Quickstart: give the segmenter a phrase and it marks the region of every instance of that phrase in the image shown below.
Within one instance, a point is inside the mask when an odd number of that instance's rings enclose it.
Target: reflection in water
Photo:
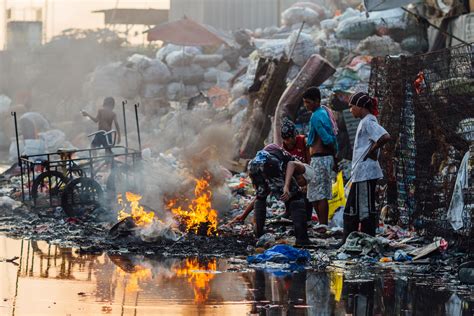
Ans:
[[[215,258],[203,260],[195,258],[187,258],[183,260],[176,260],[172,259],[155,261],[141,259],[141,264],[134,265],[133,261],[129,258],[120,256],[111,256],[112,261],[117,265],[116,271],[118,275],[126,284],[125,289],[127,293],[142,291],[140,285],[150,284],[152,280],[158,285],[160,277],[155,278],[152,270],[159,271],[161,279],[168,281],[173,278],[177,278],[186,279],[188,283],[192,286],[194,294],[194,302],[200,304],[207,303],[211,288],[210,281],[214,278],[217,267],[217,261]]]
[[[133,272],[126,272],[117,267],[116,272],[122,277],[126,280],[126,288],[125,288],[127,292],[135,292],[140,291],[139,282],[143,282],[148,281],[152,279],[152,274],[151,269],[146,268],[142,266],[136,266]]]
[[[182,263],[185,263],[175,268],[176,276],[179,277],[187,277],[188,282],[192,285],[194,292],[194,302],[201,304],[205,303],[208,299],[210,291],[210,282],[215,276],[214,272],[217,270],[217,266],[216,259],[210,259],[205,262],[201,262],[196,258],[188,258]]]
[[[462,295],[434,289],[430,281],[423,278],[402,277],[389,269],[382,270],[375,278],[357,279],[342,271],[318,272],[306,270],[295,272],[256,270],[239,273],[225,271],[230,267],[225,260],[189,258],[185,259],[155,258],[135,255],[131,256],[79,254],[73,249],[60,247],[41,242],[12,240],[0,236],[0,257],[20,256],[19,266],[0,262],[2,281],[0,285],[0,315],[78,315],[95,315],[99,314],[122,315],[145,315],[149,314],[176,315],[208,314],[229,315],[255,314],[260,315],[443,315],[472,315],[472,302],[464,301]]]

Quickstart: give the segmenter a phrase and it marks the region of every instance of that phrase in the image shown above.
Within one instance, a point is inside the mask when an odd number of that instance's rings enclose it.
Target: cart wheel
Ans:
[[[62,207],[66,214],[71,217],[81,217],[90,213],[99,206],[103,198],[103,192],[101,187],[95,180],[88,178],[77,178],[68,183],[62,195]]]
[[[34,202],[34,205],[38,207],[55,207],[61,205],[61,195],[65,188],[68,181],[67,177],[58,171],[47,171],[40,174],[33,182],[31,190],[31,196]],[[51,196],[51,202],[50,199],[50,194]]]

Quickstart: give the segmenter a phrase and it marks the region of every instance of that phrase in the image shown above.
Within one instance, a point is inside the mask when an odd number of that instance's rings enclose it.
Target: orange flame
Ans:
[[[124,218],[131,217],[138,226],[145,226],[149,225],[153,222],[154,218],[154,212],[146,212],[143,207],[138,203],[142,198],[142,196],[130,192],[126,192],[126,199],[128,203],[125,203],[121,194],[118,195],[118,204],[122,206],[122,210],[119,211],[118,220],[123,220]],[[130,214],[126,212],[127,208],[131,210]]]
[[[217,266],[216,259],[213,259],[206,264],[200,263],[197,258],[187,258],[185,262],[184,267],[180,267],[175,270],[177,277],[187,277],[188,282],[193,286],[194,294],[194,301],[201,304],[207,301],[211,289],[209,282],[214,278],[214,274],[204,271],[217,271]]]
[[[208,236],[217,234],[217,211],[212,208],[211,201],[212,194],[209,188],[209,183],[206,179],[202,178],[200,179],[196,179],[196,184],[194,192],[195,197],[185,209],[180,206],[176,206],[178,200],[170,200],[167,205],[170,210],[171,208],[172,213],[178,217],[180,221],[186,225],[186,232],[193,232],[197,235],[201,228],[207,225],[206,234]]]
[[[138,292],[140,289],[139,282],[142,282],[147,281],[152,279],[152,274],[151,269],[143,267],[144,266],[136,266],[134,272],[130,273],[125,272],[121,268],[117,267],[116,269],[121,276],[125,278],[127,278],[126,289],[125,287],[126,292]]]

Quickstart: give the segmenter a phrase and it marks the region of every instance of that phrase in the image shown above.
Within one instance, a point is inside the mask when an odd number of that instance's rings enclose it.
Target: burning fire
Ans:
[[[131,217],[138,226],[146,226],[152,224],[155,216],[154,212],[148,212],[144,210],[143,206],[140,205],[139,202],[142,198],[142,196],[130,192],[126,192],[125,196],[128,203],[125,203],[123,200],[122,194],[118,194],[118,204],[122,206],[122,210],[119,211],[118,220],[123,220],[124,218]],[[130,213],[125,212],[127,209],[131,209]]]
[[[200,263],[197,258],[188,258],[185,262],[183,267],[178,267],[175,271],[177,277],[187,277],[188,282],[193,286],[194,294],[194,301],[197,303],[203,303],[207,301],[210,291],[210,287],[209,282],[214,278],[214,274],[205,271],[217,271],[217,266],[216,259],[213,259],[206,264]]]
[[[209,183],[206,179],[202,178],[200,179],[196,179],[196,184],[194,192],[195,197],[184,210],[181,206],[177,205],[178,201],[176,200],[170,200],[167,206],[185,227],[186,232],[193,232],[198,235],[204,229],[207,236],[215,235],[217,231],[217,211],[212,208],[211,201],[212,194],[209,188]]]

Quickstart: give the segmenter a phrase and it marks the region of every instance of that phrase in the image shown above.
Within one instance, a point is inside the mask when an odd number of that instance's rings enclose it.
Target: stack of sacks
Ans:
[[[224,56],[219,54],[205,54],[200,47],[184,47],[168,44],[160,49],[157,53],[156,60],[160,62],[169,69],[170,73],[169,79],[166,86],[166,95],[169,100],[178,100],[184,97],[188,98],[196,95],[201,91],[207,91],[213,86],[217,85],[228,89],[228,81],[233,77],[232,70],[229,64],[224,60]]]

